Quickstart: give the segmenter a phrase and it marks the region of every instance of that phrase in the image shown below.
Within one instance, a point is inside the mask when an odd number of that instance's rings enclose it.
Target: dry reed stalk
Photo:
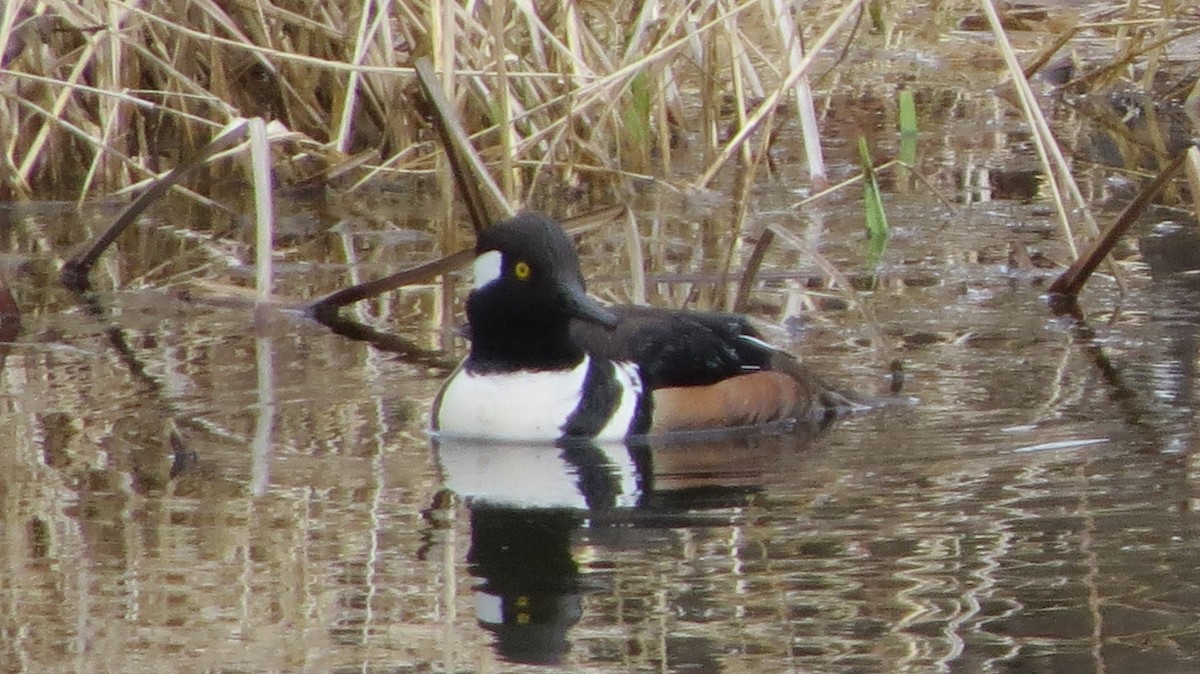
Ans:
[[[450,101],[464,111],[468,132],[490,164],[500,166],[505,195],[513,202],[526,201],[539,181],[532,179],[563,166],[561,179],[569,180],[579,159],[595,170],[648,172],[648,146],[657,146],[660,163],[670,166],[670,126],[683,123],[688,93],[679,84],[696,69],[690,53],[742,42],[739,20],[764,0],[620,3],[613,9],[633,19],[630,27],[596,7],[567,1],[536,8],[530,2],[488,6],[433,0],[424,4],[385,0],[336,1],[314,5],[292,1],[230,5],[202,0],[160,6],[98,0],[40,5],[25,0],[6,4],[0,23],[6,68],[19,90],[5,96],[15,132],[3,144],[17,169],[6,186],[26,194],[36,184],[71,182],[71,175],[61,171],[63,153],[83,151],[85,172],[78,181],[80,198],[154,176],[147,166],[170,160],[162,148],[194,149],[203,137],[237,117],[260,115],[274,120],[308,139],[303,151],[339,164],[338,155],[358,151],[375,137],[386,150],[373,176],[389,171],[430,170],[435,148],[421,137],[421,109],[410,104],[412,69],[398,65],[427,48]],[[612,152],[626,134],[633,81],[643,76],[645,104],[635,121],[656,133],[652,141],[629,146],[626,161]],[[746,49],[713,61],[713,68],[736,68],[739,89],[759,98],[763,79],[776,76],[753,68]],[[25,49],[17,23],[30,18],[55,25],[41,50]]]
[[[631,300],[633,304],[642,305],[647,304],[647,292],[646,265],[642,245],[642,238],[638,227],[636,218],[631,210],[627,210],[625,217],[625,230],[631,278]]]
[[[824,162],[812,93],[807,76],[800,75],[793,86],[793,94],[796,105],[811,180],[817,187],[827,184],[827,173]],[[778,29],[782,47],[787,55],[790,68],[794,71],[799,69],[804,57],[800,36],[794,29],[795,18],[783,0],[773,0],[774,22]]]
[[[0,78],[0,149],[14,170],[0,173],[0,189],[21,195],[43,186],[73,187],[81,198],[153,178],[234,118],[263,116],[301,135],[303,141],[287,157],[308,156],[335,166],[373,149],[382,159],[350,175],[351,190],[394,173],[432,171],[437,157],[413,83],[412,59],[427,53],[452,106],[461,111],[466,133],[511,204],[536,201],[536,191],[583,180],[621,190],[630,174],[669,174],[674,164],[672,138],[699,130],[714,154],[696,185],[709,185],[729,158],[749,156],[745,141],[761,128],[782,96],[796,98],[811,169],[819,176],[820,147],[805,81],[814,58],[861,9],[861,0],[806,9],[805,19],[828,28],[801,48],[792,5],[781,0],[616,0],[612,3],[549,2],[465,3],[448,0],[331,0],[324,2],[221,3],[211,0],[143,4],[130,0],[18,1],[6,3],[0,16]],[[1176,28],[1180,17],[1163,8],[1144,47],[1129,40],[1130,56],[1188,33]],[[719,142],[717,112],[730,94],[737,103],[735,136]]]
[[[670,59],[691,39],[687,36],[664,42],[656,49],[638,61],[614,67],[611,72],[595,77],[565,91],[547,98],[527,110],[527,122],[534,129],[515,150],[519,156],[535,150],[565,127],[587,117],[587,112],[597,108],[600,112],[596,120],[608,122],[613,118],[608,112],[615,101],[619,99],[631,80],[643,70]],[[724,20],[723,14],[695,28],[697,34],[714,33]],[[563,150],[582,149],[588,152],[588,147],[560,147],[551,143],[540,155],[552,156],[561,155]],[[525,71],[512,71],[509,76],[527,78],[534,81],[546,79],[544,74]],[[730,9],[727,14],[743,13],[753,6],[755,0],[750,0]],[[565,141],[572,140],[572,136],[568,133],[559,136]],[[573,54],[562,45],[561,50],[573,59]],[[598,135],[604,128],[597,129],[593,124],[593,136]],[[537,124],[540,118],[547,118],[548,122]]]
[[[0,63],[5,64],[25,50],[26,44],[23,36],[13,31],[20,17],[28,11],[17,3],[8,2],[0,12]]]
[[[508,78],[507,50],[504,46],[508,12],[504,11],[505,3],[498,3],[490,9],[491,18],[490,29],[492,50],[491,59],[494,69],[496,115],[499,140],[500,165],[499,172],[503,194],[511,201],[516,195],[518,188],[518,178],[513,161],[514,138],[520,135],[514,124],[512,112],[513,104],[512,85]]]
[[[775,90],[758,106],[742,128],[726,144],[721,152],[700,177],[693,182],[695,186],[702,187],[710,183],[715,177],[717,173],[747,139],[758,129],[769,114],[773,113],[774,109],[784,92],[790,90],[804,76],[815,60],[815,56],[830,42],[832,38],[861,7],[862,0],[849,0],[829,26],[814,42],[807,55],[795,66],[791,68],[788,74]]]
[[[1046,174],[1050,178],[1048,182],[1064,236],[1074,258],[1078,260],[1079,254],[1070,223],[1070,217],[1060,191],[1066,189],[1089,234],[1093,237],[1100,236],[1100,229],[1080,189],[1040,107],[1002,26],[992,0],[980,0],[1001,54],[1011,77],[1027,121],[1033,131],[1034,145]],[[1109,259],[1108,268],[1122,294],[1126,287],[1122,270]],[[1159,152],[1165,156],[1165,146]]]
[[[1116,40],[1117,44],[1125,44],[1126,48],[1118,50],[1118,55],[1103,65],[1064,84],[1063,88],[1075,90],[1100,89],[1102,85],[1109,85],[1118,80],[1137,65],[1138,59],[1169,46],[1173,42],[1179,42],[1200,32],[1200,26],[1189,26],[1168,34],[1148,44],[1139,46]],[[1132,20],[1081,24],[1078,29],[1107,29],[1115,27],[1119,29],[1151,23],[1144,20]]]
[[[1068,210],[1062,195],[1062,186],[1075,186],[1071,191],[1072,196],[1080,194],[1074,205],[1086,213],[1086,203],[1081,196],[1055,138],[1017,59],[1016,55],[1001,24],[1000,19],[992,0],[981,0],[981,4],[991,27],[999,51],[1006,64],[1020,100],[1020,106],[1033,133],[1034,145],[1047,176],[1051,178],[1048,183],[1064,236],[1074,258],[1078,258],[1078,252],[1072,231]],[[1098,232],[1093,219],[1087,218],[1093,235]]]
[[[729,309],[736,301],[737,290],[731,298],[728,288],[728,281],[739,252],[744,245],[744,236],[752,211],[751,205],[752,201],[751,192],[754,186],[758,167],[766,156],[766,152],[761,152],[739,169],[739,175],[736,180],[733,194],[731,218],[728,227],[728,245],[724,246],[714,291],[715,308]],[[744,273],[742,283],[749,285],[753,279],[747,280]]]
[[[746,86],[745,70],[740,55],[745,54],[740,32],[732,18],[727,18],[726,32],[729,36],[730,61],[734,64],[730,69],[732,76],[732,87],[738,128],[744,127],[746,123],[746,111],[749,107]],[[742,162],[749,165],[753,159],[748,145],[743,145],[741,155]]]
[[[772,225],[768,227],[773,236],[800,253],[809,257],[831,281],[833,286],[845,300],[859,312],[870,334],[872,343],[882,359],[886,360],[891,352],[891,347],[870,305],[862,301],[848,280],[831,261],[798,236],[783,228]]]
[[[266,307],[270,302],[273,294],[274,208],[269,140],[266,122],[260,118],[249,119],[248,130],[250,151],[249,155],[255,208],[255,257],[256,285],[259,305]]]
[[[716,84],[716,79],[711,74],[702,80],[700,92],[701,106],[700,133],[704,160],[707,164],[712,161],[719,148],[718,111],[720,107],[720,91]],[[715,44],[710,40],[702,40],[693,27],[689,26],[693,42],[702,45],[697,48],[698,60],[704,73],[714,73],[716,69],[716,61]]]
[[[349,72],[345,89],[345,95],[337,113],[337,126],[333,144],[339,152],[348,153],[351,136],[351,132],[360,89],[359,84],[364,74],[357,70]],[[376,12],[370,11],[378,6],[374,0],[366,0],[360,13],[358,28],[355,34],[355,48],[350,62],[356,66],[361,65],[366,61],[368,49],[371,41],[380,29],[380,23],[386,16],[385,7],[378,7]]]

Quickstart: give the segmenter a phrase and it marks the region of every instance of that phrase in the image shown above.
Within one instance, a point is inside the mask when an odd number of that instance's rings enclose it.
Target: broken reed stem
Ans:
[[[462,267],[474,257],[474,249],[464,249],[429,262],[405,269],[382,278],[370,281],[336,291],[311,302],[305,308],[305,312],[318,318],[335,313],[338,308],[406,286],[426,282],[435,277]]]
[[[769,132],[761,135],[759,146],[752,159],[743,168],[734,197],[734,211],[730,234],[731,243],[726,252],[725,262],[719,276],[717,297],[723,304],[727,302],[726,281],[732,268],[736,252],[743,240],[742,234],[747,231],[747,224],[752,212],[751,195],[755,184],[758,170],[763,162],[768,160],[771,137]],[[774,234],[765,229],[750,256],[750,258],[736,288],[732,305],[732,311],[740,311],[737,307],[745,305],[755,282],[766,248],[774,238]],[[768,118],[767,129],[771,128],[774,118]]]
[[[1068,298],[1066,304],[1072,304],[1072,299],[1077,295],[1090,276],[1124,234],[1162,189],[1180,169],[1189,156],[1187,151],[1178,154],[1151,182],[1146,185],[1106,231],[1096,240],[1085,254],[1079,258],[1052,283],[1048,290],[1052,297],[1052,301],[1061,302],[1063,297]]]
[[[261,117],[249,120],[250,161],[255,209],[256,236],[255,251],[256,286],[258,301],[261,306],[269,305],[273,292],[274,216],[274,204],[269,140],[265,121]]]
[[[491,176],[483,160],[474,149],[454,107],[449,103],[428,59],[422,56],[415,63],[420,84],[433,110],[435,126],[442,141],[456,183],[477,233],[492,222],[492,213],[497,213],[510,218],[515,211]]]
[[[775,237],[774,232],[768,228],[763,230],[747,261],[746,268],[738,284],[732,310],[738,313],[745,313],[750,294],[765,257],[767,250]]]
[[[339,290],[306,304],[303,311],[323,322],[328,318],[336,315],[339,308],[402,287],[426,282],[438,276],[448,273],[465,265],[474,257],[474,248],[457,251],[437,259],[408,268],[379,279]],[[608,207],[564,219],[563,225],[569,236],[576,236],[611,222],[620,215],[629,211],[624,207]]]
[[[76,290],[85,290],[89,285],[88,276],[99,257],[116,239],[150,204],[157,200],[194,168],[202,165],[219,153],[243,141],[248,133],[248,120],[240,120],[227,127],[196,156],[187,162],[181,164],[160,179],[151,184],[149,188],[132,201],[114,220],[112,224],[83,249],[65,262],[59,273],[65,286]]]

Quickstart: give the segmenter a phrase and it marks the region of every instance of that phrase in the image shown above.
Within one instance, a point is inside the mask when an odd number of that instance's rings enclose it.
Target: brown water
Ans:
[[[63,252],[112,216],[107,208],[11,207],[0,222],[4,267],[23,314],[0,373],[0,672],[510,671],[535,662],[570,671],[771,672],[1191,672],[1200,668],[1200,499],[1195,486],[1197,281],[1196,238],[1166,226],[1138,230],[1143,259],[1128,245],[1121,254],[1130,293],[1120,299],[1110,278],[1095,278],[1085,296],[1086,324],[1052,317],[1042,295],[1050,272],[1010,265],[1011,249],[1068,260],[1016,113],[991,94],[923,84],[918,166],[930,183],[887,173],[885,199],[895,231],[878,267],[865,262],[861,207],[853,192],[794,211],[803,174],[794,135],[780,136],[780,173],[757,187],[741,261],[762,225],[775,224],[814,244],[850,276],[877,318],[875,328],[837,298],[806,296],[795,270],[814,270],[812,259],[776,244],[752,303],[774,338],[850,388],[885,392],[889,360],[900,358],[914,404],[851,417],[823,433],[712,439],[680,446],[582,449],[434,447],[424,431],[429,402],[445,372],[434,357],[414,362],[332,334],[299,315],[277,311],[256,322],[244,304],[211,302],[228,291],[185,285],[197,279],[244,282],[248,237],[235,222],[180,201],[155,210],[106,257],[94,276],[101,312],[90,312],[53,280]],[[280,247],[281,292],[305,298],[436,256],[437,202],[417,190],[288,205],[295,230]],[[728,248],[722,190],[707,207],[652,189],[637,206],[655,303],[679,303]],[[366,305],[356,315],[453,361],[463,352],[443,303],[464,289],[440,284],[410,288]],[[851,174],[856,133],[872,130],[882,156],[896,146],[888,127],[865,114],[861,92],[842,85],[826,115],[836,172]],[[620,225],[583,238],[596,295],[629,298],[627,238]],[[1078,141],[1077,153],[1104,159],[1115,141],[1078,108],[1061,108],[1055,124]],[[1080,177],[1102,215],[1129,198],[1128,184],[1103,166],[1079,164]]]

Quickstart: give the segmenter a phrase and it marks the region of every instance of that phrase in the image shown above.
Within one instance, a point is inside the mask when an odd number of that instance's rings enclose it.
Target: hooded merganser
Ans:
[[[576,250],[557,222],[541,214],[522,214],[484,229],[477,239],[473,288],[466,301],[470,338],[469,354],[443,385],[432,406],[432,432],[449,436],[495,440],[552,441],[573,438],[611,440],[684,431],[709,430],[792,422],[824,422],[857,405],[852,398],[827,386],[790,355],[767,344],[743,316],[727,313],[668,310],[634,306],[604,307],[587,295]]]

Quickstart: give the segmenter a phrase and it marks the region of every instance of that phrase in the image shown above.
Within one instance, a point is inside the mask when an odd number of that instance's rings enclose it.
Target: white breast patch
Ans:
[[[562,435],[562,427],[580,403],[582,387],[590,362],[590,357],[586,357],[572,370],[474,375],[462,369],[458,370],[447,383],[443,393],[435,424],[440,434],[457,437],[508,440],[553,441]]]

